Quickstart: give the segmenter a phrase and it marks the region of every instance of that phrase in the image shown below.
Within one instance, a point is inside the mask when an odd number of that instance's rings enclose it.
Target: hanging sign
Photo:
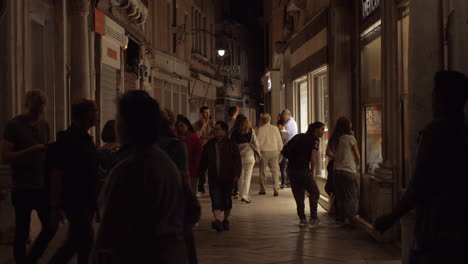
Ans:
[[[364,19],[368,17],[370,15],[378,8],[380,4],[380,0],[360,0],[362,3],[362,18]]]

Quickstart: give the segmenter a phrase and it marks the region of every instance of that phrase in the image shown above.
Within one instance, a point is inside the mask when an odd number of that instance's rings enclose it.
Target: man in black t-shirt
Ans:
[[[3,163],[10,164],[12,169],[13,182],[12,199],[15,210],[15,223],[14,256],[17,263],[35,263],[40,257],[55,234],[56,226],[51,224],[48,220],[48,209],[47,194],[45,190],[46,181],[45,172],[45,153],[46,145],[49,140],[49,128],[47,123],[41,119],[46,103],[46,97],[41,91],[33,90],[26,93],[26,111],[22,114],[12,119],[8,122],[4,132],[4,137],[2,147],[2,153]],[[27,256],[26,249],[26,244],[29,237],[31,214],[32,210],[36,210],[40,219],[42,228],[41,232],[31,249],[29,256]]]
[[[317,211],[319,195],[319,191],[314,178],[315,166],[319,144],[319,139],[324,135],[324,124],[320,122],[316,122],[309,125],[307,132],[304,134],[299,134],[289,141],[287,145],[284,148],[282,154],[288,158],[288,166],[287,171],[293,193],[297,207],[297,213],[300,220],[299,225],[301,227],[306,227],[309,223],[311,227],[315,227],[320,223],[317,215]],[[309,198],[310,212],[311,210],[310,222],[307,222],[305,211],[305,206],[304,202],[305,196],[305,190],[310,194]]]
[[[55,254],[50,263],[67,263],[77,252],[79,264],[88,263],[89,257],[93,242],[93,232],[92,223],[97,206],[97,181],[98,163],[97,150],[94,144],[93,139],[89,134],[89,130],[96,125],[97,117],[97,107],[94,101],[87,99],[81,99],[80,101],[72,105],[72,124],[61,136],[57,143],[60,154],[53,163],[54,163],[51,175],[51,207],[53,208],[51,216],[54,222],[57,222],[63,210],[69,223],[68,237],[64,243]]]

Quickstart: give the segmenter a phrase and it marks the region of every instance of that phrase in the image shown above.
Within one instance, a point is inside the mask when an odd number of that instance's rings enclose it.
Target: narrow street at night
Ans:
[[[396,246],[389,244],[378,244],[367,234],[359,229],[345,229],[336,225],[322,208],[319,208],[319,216],[322,224],[316,229],[298,227],[294,200],[290,188],[281,189],[278,197],[273,197],[271,190],[267,190],[267,195],[258,196],[258,168],[255,168],[252,183],[252,203],[246,204],[234,199],[231,230],[218,233],[209,227],[213,217],[209,209],[211,205],[209,197],[199,198],[203,208],[202,218],[195,230],[198,255],[200,264],[226,264],[231,263],[266,264],[301,264],[305,263],[322,264],[347,263],[352,264],[400,264],[400,252]],[[47,263],[47,261],[65,236],[66,227],[62,226],[57,236],[53,241],[40,263]],[[1,264],[14,264],[11,247],[0,246]],[[33,217],[32,230],[32,240],[36,237],[40,226],[37,217]],[[77,264],[76,257],[70,264]]]

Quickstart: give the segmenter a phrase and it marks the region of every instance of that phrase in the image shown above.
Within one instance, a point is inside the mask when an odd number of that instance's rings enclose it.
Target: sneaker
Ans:
[[[227,231],[230,230],[230,222],[228,220],[224,220],[222,223],[223,227],[223,229]]]
[[[266,195],[266,192],[265,191],[261,191],[257,194],[260,195]]]
[[[274,196],[279,196],[278,190],[275,190],[274,192]]]
[[[320,223],[320,220],[317,218],[313,219],[310,219],[309,226],[311,228],[315,228],[319,227]]]
[[[281,184],[280,187],[280,189],[284,189],[286,186],[287,185]]]
[[[217,220],[213,221],[212,220],[211,227],[214,229],[218,232],[222,232],[224,230],[223,225],[223,223]]]
[[[196,197],[199,198],[203,197],[203,193],[201,192],[197,192]]]
[[[235,199],[239,199],[239,194],[237,194],[232,197]]]
[[[298,227],[303,227],[307,226],[308,223],[306,219],[300,219],[300,221],[298,225],[300,226]]]

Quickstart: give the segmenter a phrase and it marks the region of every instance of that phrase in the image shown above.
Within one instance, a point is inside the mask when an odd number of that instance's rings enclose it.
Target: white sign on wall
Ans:
[[[231,66],[223,66],[220,68],[220,72],[222,75],[231,76],[240,76],[240,66],[238,65],[233,65]]]

